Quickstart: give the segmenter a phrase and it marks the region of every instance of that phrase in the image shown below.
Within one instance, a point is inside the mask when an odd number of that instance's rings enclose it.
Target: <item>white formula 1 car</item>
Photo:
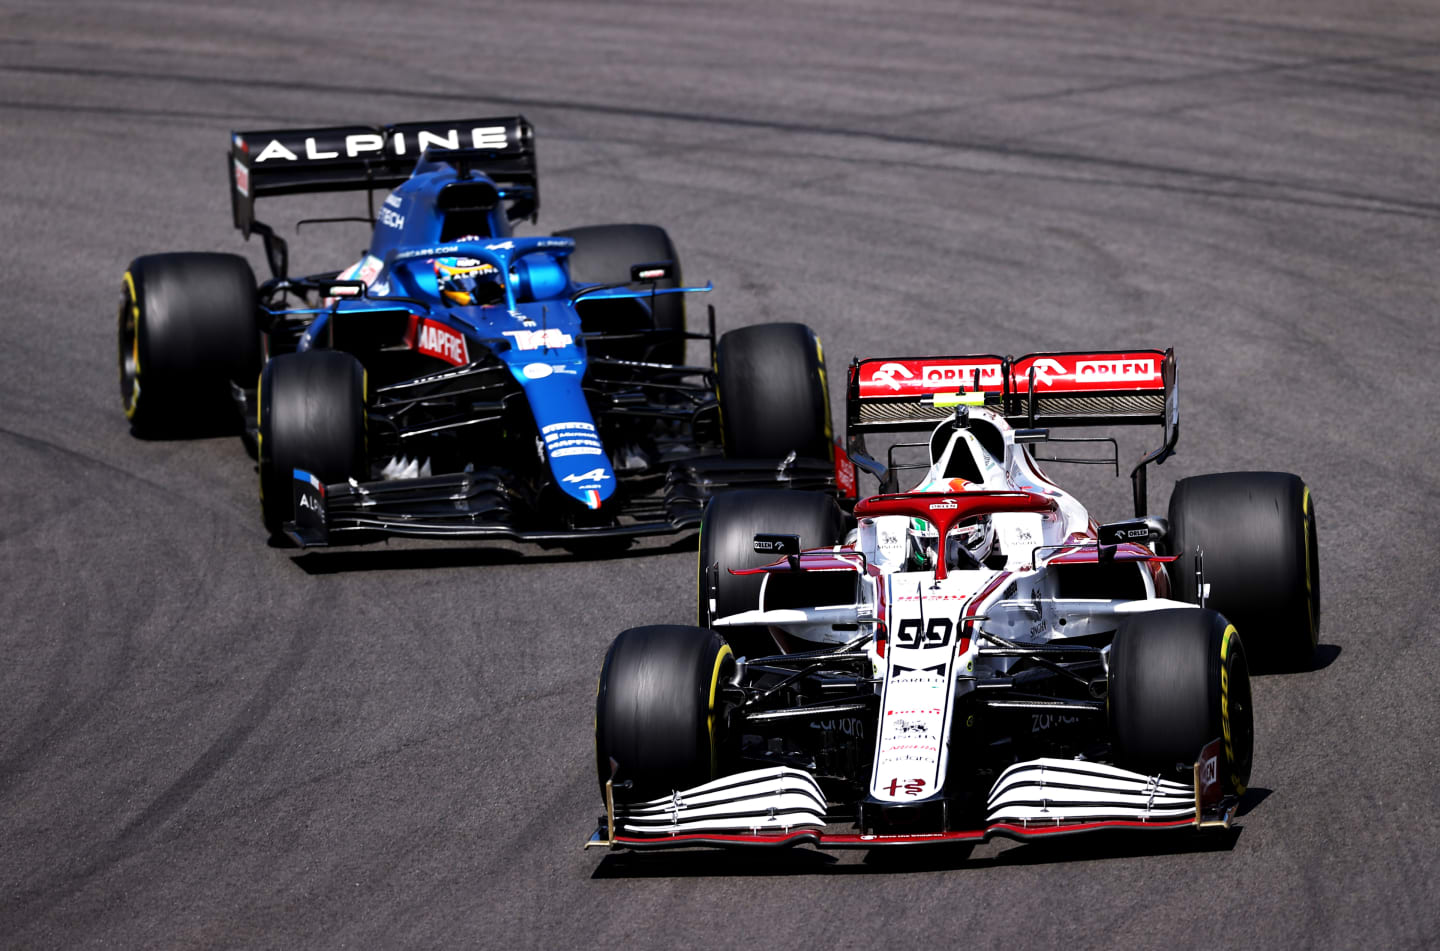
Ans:
[[[607,653],[596,699],[596,762],[605,811],[589,844],[621,849],[812,844],[825,848],[982,841],[997,835],[1027,840],[1101,829],[1173,830],[1228,826],[1250,776],[1253,735],[1249,663],[1277,668],[1307,665],[1316,647],[1320,609],[1314,501],[1298,476],[1272,472],[1225,473],[1179,480],[1164,518],[1147,513],[1145,468],[1170,456],[1179,436],[1173,352],[1145,351],[855,360],[848,379],[847,460],[879,481],[879,493],[846,506],[823,494],[752,490],[714,498],[704,516],[700,549],[699,626],[651,626],[621,632]],[[1134,468],[1135,518],[1101,525],[1036,464],[1080,442],[1110,447],[1107,465],[1117,460],[1114,439],[1057,435],[1057,428],[1158,424],[1165,441]],[[895,444],[883,464],[867,454],[867,433],[928,431],[926,442]],[[905,470],[924,470],[913,491],[898,491]],[[894,460],[907,449],[927,458],[910,466]]]

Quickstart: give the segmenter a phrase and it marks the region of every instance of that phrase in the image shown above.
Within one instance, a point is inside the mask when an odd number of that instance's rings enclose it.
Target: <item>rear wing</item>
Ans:
[[[521,115],[437,122],[404,123],[381,126],[344,126],[233,132],[227,163],[235,225],[248,240],[252,232],[264,237],[272,270],[282,277],[285,270],[284,242],[254,216],[256,198],[308,193],[394,188],[408,179],[417,162],[428,153],[482,173],[501,186],[510,219],[537,216],[539,201],[533,128]]]
[[[865,433],[929,431],[955,414],[955,406],[980,400],[1002,412],[1013,427],[1029,429],[1078,426],[1157,425],[1164,429],[1164,444],[1146,456],[1132,472],[1138,517],[1145,514],[1145,465],[1164,462],[1178,441],[1178,399],[1174,350],[1143,350],[1044,352],[1015,357],[981,354],[946,357],[873,358],[851,362],[847,388],[847,450],[852,458],[865,456]]]

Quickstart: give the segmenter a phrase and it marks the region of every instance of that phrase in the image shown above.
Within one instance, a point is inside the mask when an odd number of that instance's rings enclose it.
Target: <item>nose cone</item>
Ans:
[[[581,374],[557,359],[554,365],[544,364],[551,371],[543,373],[529,363],[514,368],[516,377],[525,389],[544,448],[547,462],[558,486],[567,494],[593,510],[598,509],[615,491],[615,477],[580,385]]]

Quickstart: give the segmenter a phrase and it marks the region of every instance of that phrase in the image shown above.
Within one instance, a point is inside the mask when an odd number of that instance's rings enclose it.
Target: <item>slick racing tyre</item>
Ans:
[[[782,459],[792,451],[802,458],[832,460],[831,420],[824,359],[819,339],[809,327],[796,323],[760,324],[732,331],[720,338],[716,352],[716,374],[724,450],[727,458]]]
[[[615,799],[623,801],[640,802],[716,779],[726,758],[726,740],[720,692],[733,675],[734,661],[730,647],[718,633],[693,627],[663,625],[627,629],[614,640],[606,655],[597,690],[595,725],[596,770],[602,793],[615,763]]]
[[[264,524],[276,541],[284,538],[282,524],[294,519],[292,481],[294,469],[307,470],[325,484],[368,478],[369,472],[366,456],[365,371],[355,356],[338,351],[320,350],[278,355],[266,364],[259,381],[259,460],[261,501]]]
[[[1116,634],[1110,650],[1108,704],[1116,761],[1121,766],[1143,772],[1170,773],[1178,767],[1189,769],[1206,743],[1221,739],[1221,777],[1227,790],[1242,795],[1250,778],[1254,734],[1249,674],[1244,645],[1235,627],[1215,611],[1183,608],[1140,613],[1128,617]]]
[[[1169,550],[1180,557],[1170,568],[1176,598],[1199,604],[1196,582],[1197,551],[1209,594],[1205,606],[1226,616],[1242,632],[1256,670],[1301,670],[1311,665],[1318,642],[1320,618],[1320,586],[1315,502],[1308,488],[1297,475],[1275,472],[1234,472],[1186,478],[1177,482],[1169,503]]]
[[[656,290],[683,286],[679,257],[666,231],[655,225],[625,224],[582,227],[556,232],[556,236],[574,238],[576,246],[569,259],[571,279],[578,283],[630,284],[632,265],[669,261],[673,262],[673,276],[655,283]],[[644,308],[631,300],[580,302],[580,314],[586,331],[653,329],[684,331],[686,326],[684,294],[671,294],[644,301]],[[685,358],[685,342],[682,338],[658,344],[647,344],[642,341],[591,342],[588,349],[592,355],[683,365]]]
[[[122,278],[122,297],[118,313],[118,347],[120,386],[124,412],[138,433],[163,434],[180,430],[210,431],[238,421],[229,393],[232,381],[247,387],[253,384],[260,357],[255,278],[247,261],[237,255],[210,253],[171,253],[137,257]]]
[[[830,496],[822,493],[774,490],[747,490],[721,493],[709,500],[701,522],[697,575],[697,622],[707,628],[712,619],[758,608],[761,576],[733,576],[728,570],[755,567],[774,562],[774,556],[754,552],[755,533],[799,535],[801,550],[835,545],[845,536],[844,517]],[[741,655],[753,657],[775,653],[776,645],[766,628],[725,628],[724,635]]]

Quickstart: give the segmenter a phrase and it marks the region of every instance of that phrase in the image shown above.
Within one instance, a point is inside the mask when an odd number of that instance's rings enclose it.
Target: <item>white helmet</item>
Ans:
[[[991,516],[987,514],[965,519],[955,524],[948,535],[945,554],[947,570],[978,569],[993,552],[995,536]],[[936,567],[935,554],[938,547],[938,532],[933,524],[921,518],[911,518],[907,532],[906,571],[932,570]],[[964,479],[952,478],[924,484],[915,489],[920,492],[964,492],[973,484]]]

